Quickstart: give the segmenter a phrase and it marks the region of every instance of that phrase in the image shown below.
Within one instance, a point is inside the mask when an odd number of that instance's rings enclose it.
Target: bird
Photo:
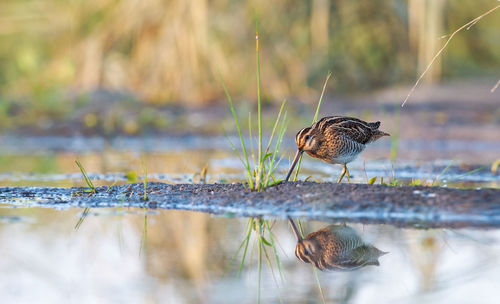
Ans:
[[[297,240],[295,254],[298,259],[306,263],[310,263],[322,271],[349,271],[358,269],[365,266],[371,265],[380,266],[378,259],[379,257],[389,252],[384,252],[369,244],[364,243],[361,237],[355,229],[346,225],[331,225],[310,234],[304,238],[299,233],[292,219],[288,218],[290,224]]]
[[[322,118],[311,126],[301,129],[296,135],[295,139],[298,149],[285,180],[287,182],[300,156],[305,152],[311,156],[332,164],[341,164],[343,169],[337,182],[340,183],[346,173],[349,182],[349,173],[347,168],[347,164],[355,159],[365,148],[367,144],[375,141],[384,136],[391,136],[388,133],[378,130],[381,121],[373,122],[367,122],[357,118],[342,116],[328,116]]]

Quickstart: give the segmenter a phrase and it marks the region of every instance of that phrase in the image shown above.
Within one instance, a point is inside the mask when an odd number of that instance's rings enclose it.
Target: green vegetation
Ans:
[[[30,0],[4,0],[0,6],[4,22],[0,36],[0,99],[0,124],[23,124],[23,120],[13,119],[12,114],[29,116],[25,121],[37,118],[47,119],[67,114],[72,108],[70,99],[75,91],[86,92],[101,89],[129,91],[149,102],[199,105],[219,101],[224,94],[214,77],[218,70],[236,95],[246,99],[255,97],[253,87],[245,77],[233,77],[242,71],[252,70],[253,62],[249,62],[251,29],[254,13],[258,13],[265,29],[263,36],[274,45],[263,54],[269,63],[262,71],[266,76],[264,102],[291,96],[308,99],[312,88],[319,87],[326,71],[330,69],[339,76],[337,91],[356,92],[389,85],[413,82],[418,71],[422,71],[444,41],[436,38],[451,32],[497,4],[494,0],[454,0],[435,4],[431,1],[368,0],[352,1],[274,1],[270,3],[249,1],[239,5],[228,0],[200,1],[146,1],[137,8],[135,1],[91,0],[62,1],[48,0],[41,5]],[[472,75],[495,75],[500,66],[500,52],[495,42],[500,24],[497,11],[472,27],[469,31],[455,36],[441,62],[436,62],[431,71],[432,79],[466,77]],[[154,121],[154,111],[140,116],[144,122]],[[91,126],[96,119],[88,117],[87,121]],[[23,113],[18,112],[19,107],[24,109]]]
[[[269,139],[265,150],[263,140],[261,85],[259,43],[259,33],[257,28],[256,33],[256,71],[257,91],[258,143],[257,160],[255,160],[255,156],[253,144],[252,132],[251,113],[249,113],[249,117],[250,151],[252,158],[250,158],[233,102],[226,85],[221,75],[221,81],[223,86],[239,137],[243,156],[228,138],[233,149],[242,163],[246,173],[246,179],[249,189],[255,191],[262,191],[280,181],[275,178],[274,173],[281,159],[277,159],[278,151],[286,129],[286,111],[283,112],[286,102],[283,100]],[[251,218],[248,223],[249,228],[246,236],[242,242],[236,254],[243,248],[243,255],[240,264],[238,275],[240,275],[246,258],[248,247],[253,230],[257,233],[258,258],[258,301],[260,304],[261,277],[262,263],[264,258],[270,268],[276,283],[277,290],[279,290],[271,259],[266,249],[266,246],[272,248],[277,268],[283,281],[282,271],[280,262],[269,221],[255,218]],[[273,149],[270,149],[277,133],[278,133]]]
[[[374,184],[379,179],[381,185],[392,186],[396,187],[403,186],[417,186],[440,187],[453,183],[459,180],[464,177],[483,170],[487,170],[488,166],[483,166],[466,172],[451,179],[448,179],[445,181],[442,180],[442,176],[446,173],[454,162],[453,160],[437,174],[433,177],[432,181],[422,181],[421,179],[415,178],[403,180],[396,178],[396,174],[394,168],[389,172],[388,170],[385,178],[376,176],[371,178],[366,182],[369,184]],[[460,185],[459,188],[463,189],[468,188],[464,185]]]
[[[147,210],[148,209],[144,208],[144,212],[145,212],[144,216],[143,227],[142,232],[140,245],[139,252],[139,256],[141,256],[143,251],[146,249],[147,239],[147,229],[148,225]]]
[[[144,176],[143,181],[144,189],[143,200],[146,201],[148,200],[147,193],[147,179],[148,181],[147,172],[147,167],[143,158],[141,161],[141,165],[143,170]]]
[[[278,182],[274,176],[275,170],[281,159],[277,159],[278,151],[284,134],[286,130],[286,119],[287,113],[283,111],[286,103],[284,100],[282,103],[265,150],[264,151],[263,145],[262,120],[260,78],[259,36],[257,31],[256,38],[256,55],[257,77],[257,102],[258,108],[257,112],[258,120],[258,152],[257,161],[255,161],[253,144],[251,119],[249,117],[249,130],[251,147],[251,151],[252,158],[250,159],[246,143],[245,142],[233,102],[226,85],[221,76],[221,81],[224,88],[240,141],[241,148],[243,156],[238,150],[228,137],[228,139],[233,149],[242,163],[246,171],[246,179],[249,189],[257,191],[261,191],[269,186]],[[271,151],[271,146],[276,135],[278,133],[274,148]]]
[[[139,252],[140,256],[142,252],[146,247],[147,237],[147,229],[148,223],[147,212],[147,208],[143,208],[144,212],[145,212],[144,217],[143,228],[143,232],[141,238],[141,244]],[[143,180],[144,190],[142,200],[146,201],[148,200],[147,193],[147,167],[144,159],[141,160],[141,165],[143,170],[144,176]]]
[[[249,189],[256,191],[262,191],[266,188],[280,181],[274,177],[274,172],[280,160],[277,161],[277,155],[286,127],[286,111],[283,113],[285,101],[282,102],[279,112],[273,126],[268,144],[265,149],[263,145],[262,124],[260,60],[259,51],[259,34],[257,30],[256,38],[257,103],[258,131],[258,142],[257,161],[255,161],[255,156],[253,144],[251,116],[250,111],[248,121],[249,125],[250,149],[250,158],[239,121],[231,96],[224,81],[221,76],[221,81],[223,86],[239,137],[242,153],[240,153],[233,143],[229,140],[233,149],[242,163],[246,173],[246,178]],[[271,227],[269,221],[255,218],[251,218],[248,223],[248,228],[247,233],[236,253],[235,256],[243,249],[242,256],[239,267],[238,276],[239,277],[243,268],[246,257],[249,244],[252,236],[252,232],[256,233],[258,253],[258,301],[260,302],[261,273],[263,260],[264,258],[270,268],[279,293],[278,283],[273,268],[272,260],[266,249],[271,247],[274,257],[274,262],[277,268],[281,278],[283,281],[283,275],[280,261]],[[317,120],[320,108],[328,82],[333,73],[329,72],[324,83],[313,120],[313,123]],[[324,296],[321,287],[316,269],[312,268],[314,272],[323,303],[325,302]],[[278,131],[278,136],[276,140],[274,150],[270,149],[276,133]],[[297,178],[300,166],[300,161],[295,178]]]
[[[78,160],[75,160],[76,165],[78,166],[83,176],[83,177],[89,188],[88,190],[84,190],[84,192],[88,192],[89,194],[88,195],[96,194],[98,192],[97,191],[89,177],[85,169]],[[90,211],[90,207],[86,207],[83,212],[80,218],[75,226],[75,230],[78,230]],[[80,195],[82,193],[76,193],[76,195]]]
[[[85,169],[78,160],[75,160],[76,165],[77,165],[81,172],[83,176],[85,181],[89,188],[90,189],[86,191],[92,192],[90,193],[93,194],[97,193],[97,191],[89,177]]]
[[[318,102],[315,114],[313,118],[312,123],[313,124],[317,121],[320,109],[324,95],[328,82],[332,74],[333,73],[329,72],[324,83],[322,91],[319,99]],[[301,155],[298,161],[296,172],[293,180],[296,181],[300,170],[302,155]]]
[[[492,164],[491,169],[492,174],[497,174],[498,170],[498,168],[500,165],[500,159],[495,160]]]

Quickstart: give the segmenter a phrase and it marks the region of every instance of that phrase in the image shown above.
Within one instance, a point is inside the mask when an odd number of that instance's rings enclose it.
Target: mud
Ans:
[[[143,200],[144,185],[139,183],[97,188],[97,194],[89,194],[86,188],[14,187],[0,188],[0,203],[12,205],[33,206],[61,209],[76,207],[129,207],[157,209],[174,209],[204,212],[230,217],[257,217],[274,218],[299,217],[306,220],[319,220],[329,222],[339,222],[389,224],[400,227],[423,228],[447,227],[452,228],[467,227],[500,228],[500,189],[465,190],[433,187],[394,187],[379,185],[300,182],[292,182],[275,186],[260,193],[250,191],[241,184],[209,184],[205,185],[183,184],[174,185],[154,182],[147,185],[147,200]]]

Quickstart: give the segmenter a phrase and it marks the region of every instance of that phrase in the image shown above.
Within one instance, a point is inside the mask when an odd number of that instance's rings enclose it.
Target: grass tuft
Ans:
[[[262,110],[261,87],[259,43],[259,33],[256,29],[256,69],[257,103],[257,158],[255,158],[252,131],[252,116],[249,112],[248,119],[248,131],[250,138],[250,152],[253,158],[250,159],[246,144],[242,134],[242,130],[239,121],[231,96],[223,79],[219,74],[239,137],[242,154],[236,148],[236,147],[227,136],[232,148],[235,152],[245,168],[246,178],[248,188],[253,191],[262,191],[271,186],[279,182],[274,173],[282,158],[278,156],[280,146],[287,127],[287,113],[285,110],[286,100],[283,100],[275,121],[268,141],[265,147],[264,143],[262,121]],[[242,257],[240,263],[238,271],[238,277],[240,277],[247,256],[248,248],[253,232],[255,232],[256,236],[258,252],[258,302],[260,302],[260,297],[262,266],[264,258],[270,268],[276,283],[278,285],[274,274],[272,261],[267,252],[265,247],[271,247],[274,255],[274,259],[282,280],[283,276],[281,265],[277,251],[275,241],[268,221],[263,219],[251,218],[248,223],[248,229],[246,235],[236,253],[235,256],[243,249]]]
[[[277,182],[274,173],[280,161],[277,156],[287,125],[286,121],[287,115],[285,110],[286,100],[283,100],[268,141],[266,148],[264,150],[264,144],[262,122],[260,62],[259,47],[259,34],[257,30],[256,35],[256,62],[257,94],[257,134],[258,136],[257,159],[250,160],[246,142],[244,140],[242,131],[232,98],[223,79],[219,74],[233,118],[240,141],[241,150],[243,155],[237,150],[235,145],[229,140],[232,147],[245,168],[246,174],[246,179],[249,189],[256,191],[261,191]],[[254,155],[254,149],[252,139],[252,132],[251,113],[249,113],[248,124],[250,140],[251,155]],[[274,148],[271,147],[274,141]]]

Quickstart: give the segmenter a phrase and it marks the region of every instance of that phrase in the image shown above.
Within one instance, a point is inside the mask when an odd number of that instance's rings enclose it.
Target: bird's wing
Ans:
[[[331,128],[338,132],[340,132],[346,136],[350,139],[356,142],[361,144],[365,144],[369,142],[372,137],[374,133],[375,129],[367,123],[358,119],[345,117],[344,119],[340,120],[337,119],[334,123],[329,124],[326,128]]]

